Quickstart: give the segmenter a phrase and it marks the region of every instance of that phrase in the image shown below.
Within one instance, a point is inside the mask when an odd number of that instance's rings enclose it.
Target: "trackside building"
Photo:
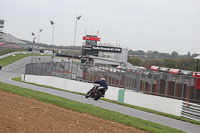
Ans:
[[[101,38],[98,38],[98,36],[92,35],[85,35],[87,36],[83,36],[83,40],[85,40],[85,41],[82,46],[82,54],[81,63],[86,63],[94,66],[95,65],[100,65],[111,66],[115,67],[120,65],[123,66],[123,63],[127,62],[128,56],[128,49],[114,46],[110,44],[104,44],[98,43],[96,42],[101,41]]]

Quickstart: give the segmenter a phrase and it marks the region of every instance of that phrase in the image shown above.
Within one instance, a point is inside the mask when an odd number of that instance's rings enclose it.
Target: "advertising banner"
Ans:
[[[113,47],[101,46],[94,46],[93,44],[92,49],[93,50],[102,51],[106,52],[110,52],[121,53],[122,52],[122,48],[117,47]]]

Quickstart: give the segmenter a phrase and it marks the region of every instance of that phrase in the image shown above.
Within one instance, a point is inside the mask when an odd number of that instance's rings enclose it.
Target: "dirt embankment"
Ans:
[[[0,133],[9,132],[44,132],[63,132],[68,133],[66,132],[73,133],[94,133],[92,132],[99,133],[134,133],[144,132],[144,131],[136,129],[133,127],[126,126],[124,125],[94,117],[88,114],[80,113],[75,112],[70,110],[64,109],[51,104],[45,103],[35,100],[21,96],[9,93],[0,90]]]

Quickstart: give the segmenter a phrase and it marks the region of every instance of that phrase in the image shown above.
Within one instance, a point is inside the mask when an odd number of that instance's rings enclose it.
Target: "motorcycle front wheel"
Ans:
[[[85,98],[89,98],[92,93],[92,90],[91,90],[87,92],[85,96]]]

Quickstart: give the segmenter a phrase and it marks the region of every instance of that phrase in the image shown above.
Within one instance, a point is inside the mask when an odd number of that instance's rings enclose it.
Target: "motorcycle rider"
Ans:
[[[102,79],[98,81],[94,81],[94,84],[99,84],[101,86],[99,87],[104,87],[105,89],[104,94],[103,92],[103,97],[105,93],[108,88],[107,84],[104,78],[100,78]],[[93,91],[97,89],[98,89],[98,85],[97,87],[93,89]]]

